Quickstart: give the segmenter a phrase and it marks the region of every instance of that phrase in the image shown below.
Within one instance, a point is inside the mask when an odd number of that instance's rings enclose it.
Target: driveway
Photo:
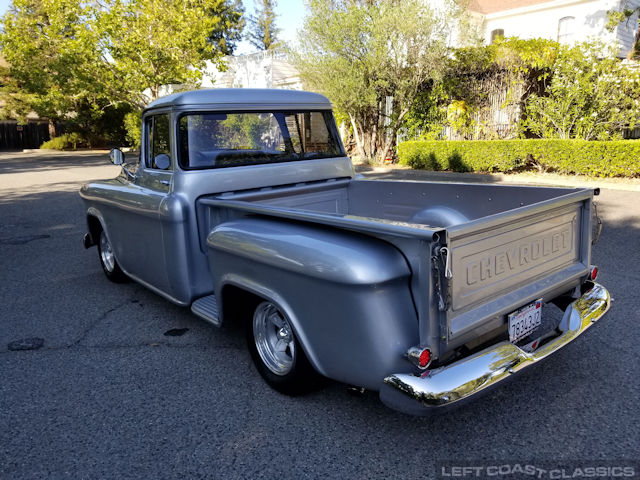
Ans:
[[[363,478],[432,478],[442,473],[436,462],[475,463],[606,464],[638,459],[640,448],[639,356],[640,335],[637,292],[640,281],[640,191],[605,189],[597,200],[605,225],[600,242],[594,249],[593,261],[601,267],[600,281],[609,288],[615,300],[609,314],[591,332],[509,384],[457,410],[431,418],[414,418],[384,408],[373,391],[357,397],[335,382],[306,397],[286,398],[267,387],[251,364],[242,331],[232,324],[218,330],[133,282],[116,286],[105,279],[94,248],[85,251],[80,240],[85,230],[82,204],[77,192],[83,181],[116,176],[119,169],[106,163],[106,152],[76,154],[20,153],[0,155],[0,479],[47,478]],[[389,178],[395,173],[374,171],[367,175]]]

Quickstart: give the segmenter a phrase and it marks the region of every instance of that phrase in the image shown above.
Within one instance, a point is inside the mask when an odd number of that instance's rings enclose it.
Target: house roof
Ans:
[[[471,0],[468,7],[469,10],[483,14],[487,14],[525,7],[538,4],[547,3],[554,0]]]
[[[224,108],[243,109],[278,108],[307,107],[323,109],[331,109],[331,104],[327,98],[320,94],[302,91],[278,89],[265,89],[223,88],[217,89],[213,88],[176,93],[156,100],[149,105],[147,109],[164,107],[205,106]]]

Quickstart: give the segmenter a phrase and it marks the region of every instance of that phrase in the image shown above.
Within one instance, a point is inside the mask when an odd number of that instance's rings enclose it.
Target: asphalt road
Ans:
[[[0,479],[45,478],[434,478],[437,461],[545,462],[638,460],[640,456],[640,387],[639,372],[640,318],[637,293],[640,280],[640,191],[603,190],[597,202],[606,226],[592,258],[601,267],[600,280],[616,298],[610,313],[591,332],[502,388],[468,405],[433,418],[414,418],[387,409],[371,391],[359,397],[350,395],[343,385],[333,383],[306,397],[288,398],[269,389],[253,368],[239,327],[214,328],[135,283],[116,285],[106,280],[99,266],[96,249],[85,250],[80,243],[86,228],[78,188],[87,179],[116,176],[118,169],[106,164],[106,155],[0,154]],[[42,349],[17,351],[8,348],[12,341],[41,337]],[[165,336],[165,331],[188,328],[182,336]]]

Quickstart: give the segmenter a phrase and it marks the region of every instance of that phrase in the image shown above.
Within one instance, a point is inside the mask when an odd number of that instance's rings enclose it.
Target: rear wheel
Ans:
[[[318,376],[310,364],[297,339],[290,323],[286,316],[273,303],[267,301],[257,304],[252,316],[248,316],[247,341],[253,361],[260,374],[271,387],[280,392],[289,395],[295,395],[307,392],[312,389]]]
[[[101,228],[99,235],[98,248],[98,252],[101,265],[105,274],[109,280],[115,283],[122,283],[127,282],[128,278],[119,265],[116,259],[112,246],[103,230]]]

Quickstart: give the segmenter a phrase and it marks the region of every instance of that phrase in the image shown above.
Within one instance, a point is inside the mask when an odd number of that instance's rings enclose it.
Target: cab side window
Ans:
[[[169,114],[160,114],[147,118],[146,125],[148,136],[147,157],[146,162],[147,166],[155,169],[168,170],[171,164],[170,151],[170,141]]]

